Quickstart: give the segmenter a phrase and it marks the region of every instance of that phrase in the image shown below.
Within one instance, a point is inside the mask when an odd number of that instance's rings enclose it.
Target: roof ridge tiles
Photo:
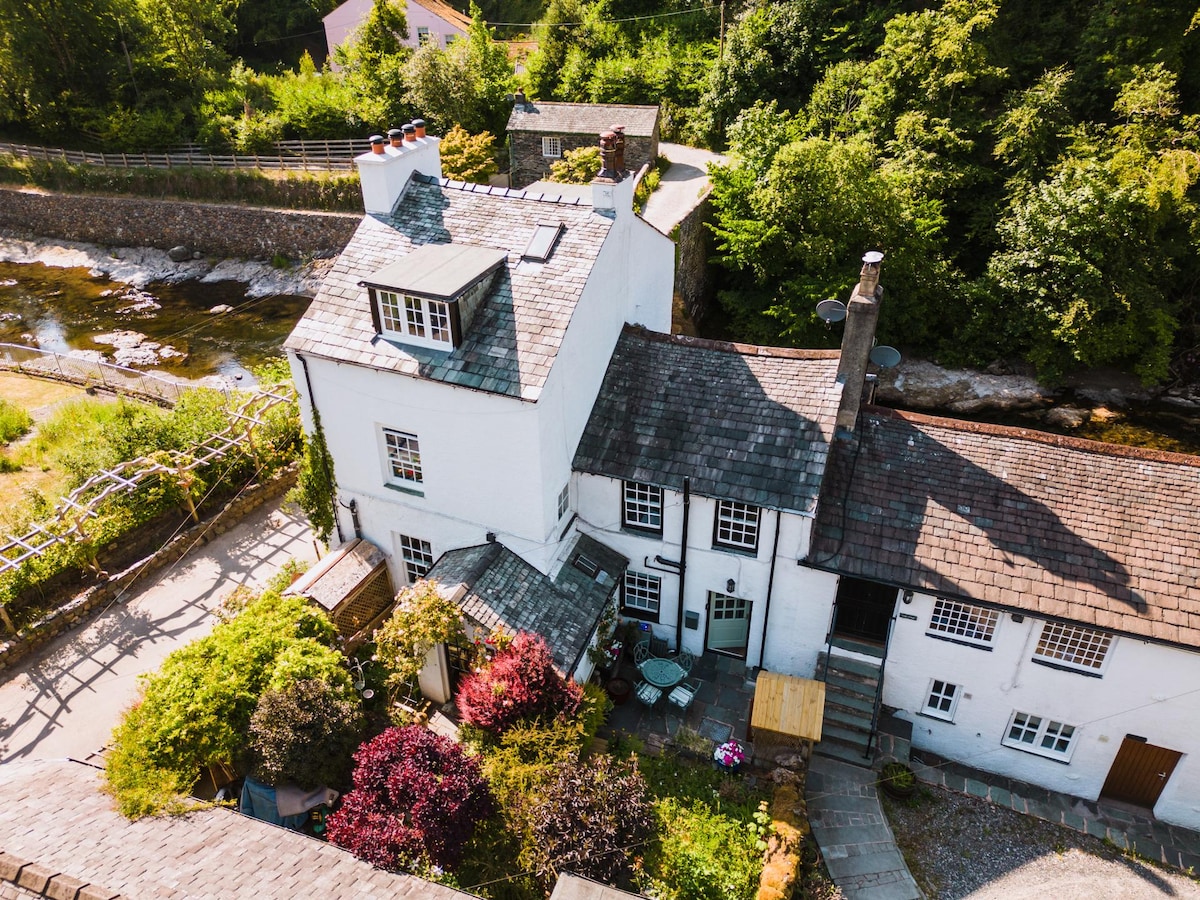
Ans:
[[[807,360],[836,359],[840,358],[840,350],[831,350],[774,347],[709,339],[679,334],[668,334],[649,330],[642,326],[627,324],[624,330],[628,333],[651,341],[749,356]]]
[[[412,175],[412,180],[425,184],[468,193],[479,193],[508,199],[525,200],[571,206],[586,206],[582,198],[548,194],[531,194],[526,190],[474,183],[445,178],[438,178],[417,172]]]
[[[1062,435],[1020,427],[978,422],[876,406],[865,408],[871,415],[904,421],[914,425],[925,425],[965,433],[1024,440],[1056,447],[1101,455],[1200,468],[1200,456],[1148,448],[1107,443],[1073,436]]]

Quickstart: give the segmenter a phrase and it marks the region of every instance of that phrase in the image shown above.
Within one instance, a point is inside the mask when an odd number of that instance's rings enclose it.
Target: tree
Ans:
[[[636,756],[620,763],[606,754],[583,761],[570,762],[559,767],[528,813],[528,823],[532,838],[526,853],[534,858],[530,862],[546,876],[555,871],[570,871],[607,883],[628,883],[634,872],[634,858],[644,854],[644,845],[654,832],[655,818],[646,783],[638,770]]]
[[[420,726],[387,729],[355,753],[354,787],[339,810],[327,819],[329,840],[376,866],[395,870],[431,864],[448,868],[457,864],[478,823],[492,814],[493,804],[476,757],[467,757],[459,745]]]
[[[508,647],[498,652],[488,667],[463,679],[455,699],[462,721],[497,737],[515,723],[526,720],[572,716],[579,710],[582,699],[581,689],[572,681],[566,681],[555,670],[550,652],[542,637],[521,631]]]
[[[375,636],[377,656],[389,673],[388,687],[395,691],[415,680],[425,664],[429,651],[439,644],[450,642],[463,633],[462,612],[457,605],[440,594],[437,582],[423,580],[401,589],[397,596],[394,613],[378,630]]]
[[[343,73],[342,78],[355,100],[352,112],[358,120],[382,129],[390,124],[411,119],[410,109],[403,101],[406,86],[404,68],[413,51],[401,42],[409,33],[405,14],[397,0],[375,0],[371,12],[350,41],[336,48],[334,56]]]
[[[551,165],[550,181],[568,184],[588,184],[598,176],[601,168],[601,154],[598,146],[589,146],[566,151],[561,159],[554,161]]]
[[[358,699],[349,699],[339,687],[322,680],[304,678],[266,692],[260,697],[250,723],[251,774],[258,780],[273,786],[290,783],[308,791],[326,785],[340,788],[349,782],[352,756],[359,744],[365,722]]]
[[[490,176],[499,170],[495,157],[495,137],[488,131],[474,136],[456,124],[443,136],[440,146],[441,161],[443,173],[447,178],[469,182],[487,184]]]

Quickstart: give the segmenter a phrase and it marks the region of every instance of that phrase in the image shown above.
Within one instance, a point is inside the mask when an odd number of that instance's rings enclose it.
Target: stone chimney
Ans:
[[[354,158],[359,174],[366,213],[387,215],[393,212],[402,193],[414,172],[436,178],[442,178],[439,147],[440,139],[432,136],[418,136],[418,130],[413,123],[399,129],[402,139],[385,148],[386,140],[378,134],[371,137],[371,151]]]
[[[520,111],[525,111],[526,99],[526,95],[521,91],[517,91],[514,95],[513,99],[514,101],[514,108]]]
[[[836,437],[851,437],[855,431],[865,388],[869,358],[874,345],[875,335],[883,289],[879,284],[879,272],[883,254],[877,251],[870,251],[864,255],[859,282],[852,291],[847,303],[847,314],[836,381],[842,385],[842,392],[836,419]]]

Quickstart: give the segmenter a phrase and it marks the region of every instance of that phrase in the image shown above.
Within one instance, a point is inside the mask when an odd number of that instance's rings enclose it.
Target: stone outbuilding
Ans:
[[[610,105],[531,101],[518,92],[507,127],[510,157],[510,186],[520,189],[548,175],[553,162],[569,151],[597,144],[598,135],[609,130],[623,129],[625,141],[624,154],[625,168],[636,172],[644,164],[653,162],[659,150],[660,115],[658,106]]]

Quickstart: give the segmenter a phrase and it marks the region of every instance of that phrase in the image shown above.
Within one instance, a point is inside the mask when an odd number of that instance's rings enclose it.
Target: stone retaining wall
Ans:
[[[714,213],[711,197],[705,197],[680,223],[676,240],[676,264],[675,291],[681,300],[688,316],[694,324],[699,325],[705,319],[712,307],[716,291],[714,266],[710,261],[714,254],[713,235],[707,224],[712,220]]]
[[[289,258],[336,255],[346,246],[362,218],[358,214],[298,211],[139,198],[72,195],[0,188],[0,230],[19,237],[56,239],[112,246],[152,247],[164,250],[183,245],[208,257],[269,259],[279,254]]]
[[[84,622],[105,606],[113,602],[136,580],[156,572],[176,562],[196,547],[207,543],[230,529],[256,508],[279,497],[295,484],[299,465],[293,464],[265,481],[245,489],[211,517],[181,532],[154,552],[101,582],[85,589],[16,638],[0,643],[0,671],[4,671],[35,652],[60,634]],[[129,540],[139,540],[136,532]]]

